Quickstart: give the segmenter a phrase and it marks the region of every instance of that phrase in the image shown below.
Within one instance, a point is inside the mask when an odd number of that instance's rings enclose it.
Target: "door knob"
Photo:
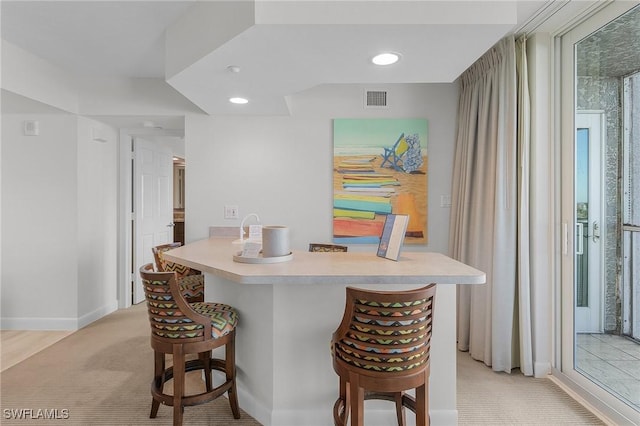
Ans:
[[[166,226],[169,227],[173,227],[176,225],[174,223],[170,223]]]

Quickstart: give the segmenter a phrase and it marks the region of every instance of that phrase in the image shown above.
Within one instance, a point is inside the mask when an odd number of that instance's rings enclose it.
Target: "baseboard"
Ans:
[[[271,410],[254,398],[250,393],[246,391],[241,383],[237,380],[238,401],[241,409],[263,425],[268,426],[274,425],[277,423],[272,423],[272,414]],[[218,371],[213,371],[213,379],[215,383],[220,383],[226,380],[224,374]],[[224,396],[227,397],[226,393]]]
[[[430,425],[454,426],[458,425],[458,410],[430,410]]]
[[[117,300],[113,300],[112,302],[78,318],[24,318],[6,317],[0,318],[0,329],[7,330],[38,330],[75,331],[117,310],[118,306]]]
[[[78,323],[77,318],[25,318],[5,317],[0,319],[0,329],[5,330],[35,330],[44,331],[48,330],[65,331],[74,331],[78,329],[77,325]]]
[[[82,328],[99,319],[111,313],[116,311],[118,308],[118,300],[114,299],[110,304],[104,305],[97,309],[78,318],[77,325],[78,329]]]
[[[324,426],[333,424],[332,408],[328,408],[325,410],[320,410],[316,409],[312,410],[274,410],[272,420],[272,426],[298,426],[302,425],[309,426]],[[377,425],[376,419],[367,417],[367,426],[372,425]],[[386,423],[390,425],[394,423]]]
[[[535,362],[534,365],[534,377],[537,378],[546,378],[550,373],[551,375],[551,364],[548,362]]]
[[[321,410],[278,410],[274,411],[271,424],[274,426],[325,426],[333,423],[332,407]],[[395,408],[385,409],[377,409],[365,408],[365,424],[368,426],[385,426],[397,424]],[[458,423],[458,414],[457,410],[430,410],[430,424],[433,426],[456,426]],[[406,426],[415,426],[415,417],[412,412],[407,410],[406,415]]]
[[[257,400],[238,382],[238,396],[240,408],[264,426],[325,426],[333,423],[333,406],[320,409],[271,409]],[[366,426],[386,426],[397,423],[395,410],[392,404],[391,408],[371,406],[371,403],[389,404],[379,401],[370,401],[365,409]],[[436,410],[430,409],[430,425],[435,426],[456,426],[458,422],[458,410]],[[406,426],[415,426],[415,417],[411,411],[407,411],[406,418]],[[224,381],[224,375],[218,371],[214,371],[214,381]]]

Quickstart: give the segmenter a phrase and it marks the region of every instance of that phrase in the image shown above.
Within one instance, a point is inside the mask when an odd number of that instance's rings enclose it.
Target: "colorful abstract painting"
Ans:
[[[387,214],[406,214],[410,216],[404,242],[410,244],[427,244],[427,141],[428,125],[426,119],[334,119],[334,172],[333,239],[335,243],[350,244],[378,244]]]

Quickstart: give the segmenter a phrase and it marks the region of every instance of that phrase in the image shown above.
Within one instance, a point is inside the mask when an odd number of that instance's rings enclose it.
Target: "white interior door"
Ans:
[[[602,305],[604,284],[601,230],[603,214],[603,133],[604,112],[599,111],[579,111],[576,115],[576,174],[575,179],[576,219],[576,245],[575,332],[580,333],[599,333],[603,331],[602,320],[603,316]]]
[[[140,277],[137,272],[142,265],[154,262],[152,247],[173,241],[173,205],[172,201],[173,191],[173,172],[172,151],[168,145],[159,141],[154,142],[140,138],[136,138],[134,148],[135,156],[134,177],[134,210],[135,220],[134,259],[136,280],[133,293],[133,303],[139,303],[144,300],[144,293]]]

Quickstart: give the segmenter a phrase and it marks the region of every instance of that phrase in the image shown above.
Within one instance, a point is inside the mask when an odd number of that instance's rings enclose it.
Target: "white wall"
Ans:
[[[78,157],[77,166],[78,188],[78,254],[77,258],[78,268],[78,309],[79,325],[83,326],[117,309],[117,254],[118,182],[117,169],[118,151],[117,147],[118,133],[115,129],[90,119],[78,117],[78,130],[77,149]],[[96,131],[105,141],[94,141]]]
[[[186,190],[186,241],[192,241],[208,237],[208,226],[239,226],[240,220],[223,219],[224,204],[239,205],[240,218],[253,211],[259,215],[263,224],[281,224],[290,226],[292,248],[304,249],[310,241],[329,242],[332,236],[333,164],[333,118],[426,118],[428,122],[428,226],[429,242],[427,246],[409,246],[413,249],[448,252],[449,208],[440,208],[440,196],[450,194],[458,90],[456,84],[396,84],[366,88],[388,90],[390,108],[386,109],[363,109],[363,85],[324,85],[294,96],[289,101],[292,113],[290,117],[212,117],[201,115],[187,115],[185,123],[185,148],[189,183]],[[372,248],[352,246],[354,250]]]
[[[116,129],[81,116],[136,116],[181,115],[186,112],[199,113],[198,109],[161,79],[121,79],[99,80],[76,77],[2,39],[2,207],[2,272],[0,316],[2,328],[49,329],[74,329],[85,325],[117,308],[118,252],[118,134]],[[21,133],[23,120],[40,120],[41,136],[28,138]],[[107,143],[94,142],[92,128],[99,128]]]
[[[224,204],[239,205],[240,218],[251,212],[258,213],[263,224],[281,224],[290,226],[292,247],[304,251],[310,241],[330,242],[332,237],[333,173],[333,118],[426,118],[428,122],[428,245],[405,246],[405,250],[425,250],[448,253],[449,208],[440,208],[440,196],[450,194],[458,95],[458,84],[397,84],[367,89],[388,90],[390,108],[386,109],[363,109],[363,85],[324,85],[289,98],[292,115],[287,117],[214,117],[190,115],[186,117],[185,142],[187,176],[185,221],[187,242],[208,237],[208,226],[239,226],[240,220],[224,220]],[[258,286],[239,286],[208,274],[206,279],[208,299],[250,308],[240,312],[241,322],[238,338],[238,348],[261,346],[260,354],[273,355],[272,341],[264,343],[251,326],[254,321],[285,321],[292,313],[298,323],[329,339],[332,331],[327,325],[332,317],[338,324],[344,305],[344,286],[274,286],[270,291]],[[326,424],[330,422],[330,403],[321,413],[310,411],[319,401],[309,402],[293,388],[281,389],[281,383],[296,382],[285,359],[278,359],[274,371],[257,372],[263,375],[258,380],[241,367],[251,365],[256,354],[238,350],[240,404],[264,424]],[[455,423],[455,381],[446,373],[455,369],[455,358],[442,357],[438,351],[432,354],[433,365],[442,367],[431,373],[434,383],[445,383],[431,395],[432,405],[439,408],[432,415],[433,423],[448,424]],[[434,340],[449,342],[455,348],[455,321],[444,320],[455,307],[455,285],[438,287],[438,306],[444,308],[436,312]],[[302,380],[319,384],[317,389],[333,389],[322,400],[335,400],[336,379],[331,369],[328,348],[327,355],[312,371],[307,369]],[[325,317],[321,325],[286,307],[302,305],[314,300]],[[328,346],[324,340],[306,349],[317,352]],[[350,250],[376,250],[372,245],[350,245]],[[279,399],[273,400],[274,388]]]
[[[48,323],[51,329],[73,328],[73,321],[77,315],[77,290],[78,274],[76,258],[78,247],[77,210],[77,183],[76,116],[63,114],[39,115],[2,114],[2,203],[3,207],[2,226],[2,328],[18,328],[11,325],[39,328]],[[39,121],[40,136],[23,136],[23,123],[26,119]]]
[[[117,182],[115,130],[107,127],[102,130],[111,139],[106,143],[93,142],[91,128],[100,124],[72,114],[2,114],[2,142],[2,284],[1,289],[2,329],[77,329],[115,309],[116,305]],[[24,136],[23,131],[24,120],[38,120],[40,136]]]

